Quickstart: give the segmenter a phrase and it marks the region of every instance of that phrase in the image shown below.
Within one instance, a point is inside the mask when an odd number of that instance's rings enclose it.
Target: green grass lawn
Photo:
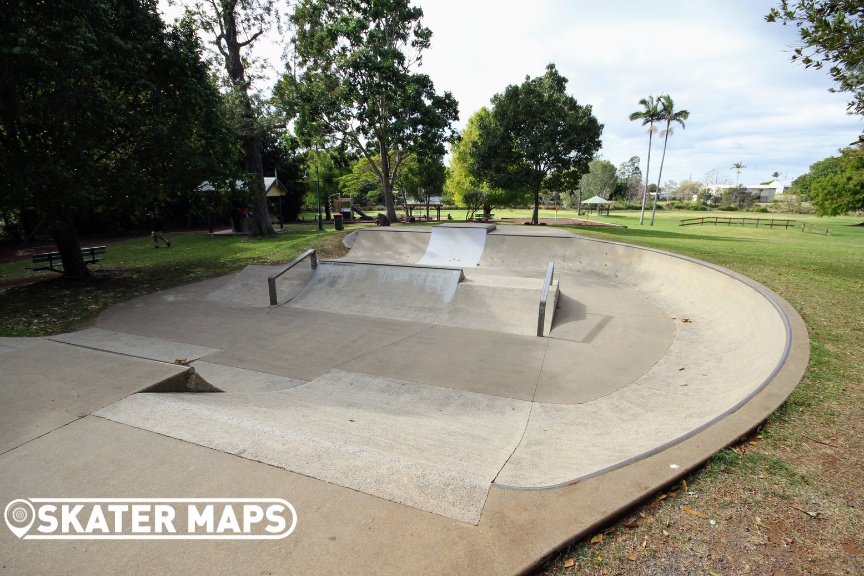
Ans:
[[[29,259],[0,266],[0,286],[8,286],[0,291],[0,336],[41,336],[70,331],[85,325],[107,307],[136,296],[235,272],[250,264],[273,264],[287,262],[309,248],[316,248],[321,257],[338,257],[345,251],[340,242],[345,233],[335,233],[331,226],[320,232],[313,222],[307,225],[291,225],[275,238],[251,239],[244,236],[213,237],[201,232],[169,233],[172,248],[153,249],[149,236],[109,244],[104,261],[90,266],[94,278],[83,281],[69,281],[50,271],[33,272],[26,269],[30,264]],[[35,279],[40,281],[24,285],[15,285]],[[357,227],[349,224],[347,232]]]
[[[800,228],[778,229],[715,225],[679,227],[680,219],[707,215],[703,212],[659,211],[654,226],[638,226],[639,212],[614,212],[593,220],[623,225],[628,228],[571,227],[575,233],[596,238],[630,243],[687,255],[731,269],[766,285],[787,300],[803,317],[810,333],[811,355],[809,367],[801,384],[755,436],[719,453],[704,469],[688,479],[689,485],[672,487],[623,523],[607,528],[602,543],[578,542],[548,563],[543,574],[648,574],[672,572],[701,574],[766,573],[793,560],[797,568],[784,573],[863,573],[862,546],[851,546],[864,532],[860,511],[864,501],[860,470],[864,469],[864,281],[864,227],[858,225],[864,217],[823,218],[780,214],[710,213],[719,216],[792,219],[832,229],[829,236],[801,232]],[[701,520],[681,510],[685,501],[715,521]],[[718,365],[735,362],[735,358],[717,358]]]

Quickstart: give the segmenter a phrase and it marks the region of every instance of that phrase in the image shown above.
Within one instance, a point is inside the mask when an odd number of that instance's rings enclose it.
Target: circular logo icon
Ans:
[[[17,537],[21,538],[25,535],[32,525],[35,519],[35,510],[33,506],[28,500],[21,499],[11,501],[6,507],[4,514],[5,520],[9,528]]]

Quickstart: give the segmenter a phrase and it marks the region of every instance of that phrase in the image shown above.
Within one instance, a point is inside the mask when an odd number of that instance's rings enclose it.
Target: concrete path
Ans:
[[[22,498],[246,497],[284,498],[297,509],[297,530],[279,541],[88,541],[30,541],[0,529],[0,554],[9,573],[72,572],[355,574],[514,574],[531,568],[547,554],[682,475],[760,423],[787,398],[807,367],[809,346],[804,323],[785,301],[752,281],[709,265],[659,252],[576,237],[564,231],[521,226],[361,229],[344,263],[322,262],[317,271],[295,268],[279,281],[280,306],[267,306],[266,278],[271,267],[251,267],[237,275],[146,296],[107,310],[89,330],[45,339],[0,339],[0,489],[6,501]],[[190,362],[202,379],[223,393],[136,393],[157,383],[189,377],[177,360]],[[548,261],[555,261],[557,295],[544,337],[536,337],[537,303]]]

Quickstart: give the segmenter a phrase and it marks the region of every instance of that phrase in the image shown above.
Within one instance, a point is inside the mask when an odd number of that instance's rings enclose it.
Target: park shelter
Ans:
[[[598,215],[602,215],[604,207],[608,216],[609,212],[612,202],[609,201],[598,196],[595,196],[586,200],[582,201],[582,205],[588,205],[588,212],[590,216],[593,207],[597,207]]]

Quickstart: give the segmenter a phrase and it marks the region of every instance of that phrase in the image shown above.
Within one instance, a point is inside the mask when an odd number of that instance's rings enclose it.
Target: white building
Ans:
[[[767,184],[758,184],[742,185],[748,193],[756,197],[756,202],[761,203],[769,203],[773,202],[776,195],[785,193],[792,187],[790,182],[776,180]],[[721,196],[724,190],[737,187],[739,185],[731,184],[720,184],[718,185],[710,185],[706,186],[714,196]]]

